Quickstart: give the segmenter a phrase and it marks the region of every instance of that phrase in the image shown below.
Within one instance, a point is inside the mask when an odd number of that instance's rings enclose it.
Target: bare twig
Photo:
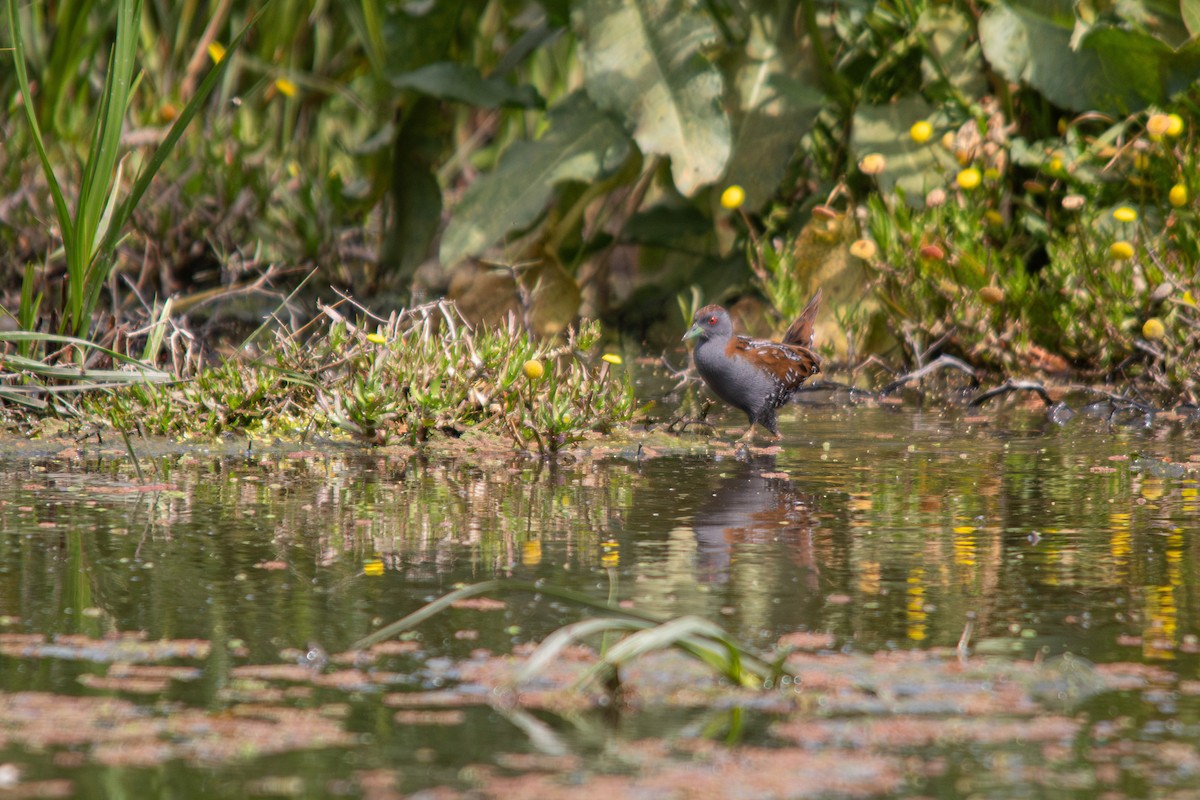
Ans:
[[[976,387],[980,384],[976,371],[967,363],[953,356],[943,354],[933,361],[911,372],[901,376],[885,386],[879,392],[879,396],[885,396],[898,389],[910,381],[922,378],[931,373],[940,370],[950,368],[956,369],[965,373],[971,378],[972,386]]]

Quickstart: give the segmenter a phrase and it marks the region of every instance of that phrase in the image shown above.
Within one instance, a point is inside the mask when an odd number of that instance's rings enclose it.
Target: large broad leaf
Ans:
[[[904,192],[909,203],[918,206],[923,205],[926,193],[936,187],[945,187],[948,175],[958,168],[952,156],[940,143],[939,121],[932,106],[919,96],[911,96],[883,106],[860,105],[856,110],[853,123],[851,146],[856,160],[872,152],[885,156],[886,169],[875,178],[881,190],[888,193],[897,186]],[[921,144],[914,142],[909,134],[912,124],[922,120],[930,121],[935,127],[936,135],[928,142]]]
[[[730,151],[730,122],[722,107],[723,83],[719,72],[703,52],[716,39],[716,31],[710,18],[700,5],[689,0],[583,0],[576,9],[575,24],[581,41],[586,91],[599,107],[622,115],[643,153],[670,156],[673,178],[678,189],[689,196],[705,185],[716,181],[725,170]]]
[[[806,55],[807,39],[797,40],[791,28],[790,15],[760,12],[751,16],[749,38],[733,73],[733,91],[735,98],[735,138],[724,180],[725,184],[738,184],[744,188],[748,208],[759,208],[775,193],[799,141],[811,126],[823,102],[817,75]]]
[[[385,236],[385,260],[400,285],[410,282],[418,267],[430,254],[431,244],[441,223],[442,193],[435,175],[437,162],[449,133],[446,115],[439,112],[439,101],[429,97],[421,97],[396,131],[393,143],[392,176],[390,189],[394,212]]]
[[[918,22],[918,31],[924,38],[929,50],[922,61],[923,81],[927,85],[936,83],[944,79],[965,96],[973,98],[983,95],[988,89],[978,43],[974,41],[974,21],[959,9],[948,6],[930,6],[921,13]]]
[[[391,84],[398,89],[410,89],[441,99],[454,100],[485,108],[495,108],[500,106],[531,107],[540,107],[544,104],[537,92],[530,85],[514,86],[500,78],[484,78],[475,67],[451,62],[438,62],[415,70],[391,76]]]
[[[582,93],[576,92],[550,111],[547,133],[540,140],[516,142],[503,153],[496,168],[475,181],[455,210],[441,242],[440,258],[444,266],[452,266],[466,257],[478,254],[511,231],[524,229],[542,214],[556,184],[565,181],[592,181],[610,174],[624,163],[630,152],[629,137],[611,117],[598,109]]]
[[[1028,83],[1056,105],[1076,111],[1098,110],[1122,114],[1133,112],[1164,101],[1200,77],[1200,44],[1192,41],[1175,50],[1171,45],[1178,37],[1162,38],[1128,23],[1118,26],[1103,20],[1090,25],[1086,18],[1065,18],[1059,1],[1047,4],[1055,13],[1022,2],[995,6],[982,16],[979,23],[980,40],[985,56],[1002,76],[1009,80]],[[1183,31],[1183,19],[1177,11],[1165,31]]]

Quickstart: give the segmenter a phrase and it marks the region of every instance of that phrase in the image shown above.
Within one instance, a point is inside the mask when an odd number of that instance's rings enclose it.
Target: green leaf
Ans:
[[[399,89],[411,89],[440,99],[453,100],[484,108],[494,108],[502,106],[526,108],[539,108],[544,106],[544,102],[533,87],[528,85],[514,86],[499,77],[484,78],[476,67],[452,62],[437,62],[419,69],[390,77],[392,85]]]
[[[1092,24],[1080,19],[1070,28],[1061,13],[1051,15],[1016,3],[994,6],[979,19],[979,35],[984,54],[995,69],[1007,80],[1027,83],[1055,104],[1076,111],[1099,110],[1124,115],[1167,100],[1200,77],[1200,44],[1192,40],[1177,50],[1165,39],[1147,32],[1103,21]]]
[[[974,23],[961,10],[947,6],[932,6],[923,11],[918,21],[918,30],[924,38],[929,50],[922,62],[922,71],[926,85],[935,84],[943,78],[965,96],[973,98],[985,94],[988,88],[978,45],[974,40]]]
[[[617,170],[630,153],[628,137],[613,119],[596,108],[582,93],[576,92],[550,111],[548,131],[540,140],[513,143],[503,154],[496,168],[475,181],[455,210],[441,242],[440,259],[444,266],[452,266],[467,256],[477,255],[512,231],[525,229],[541,215],[557,184],[564,181],[593,181]]]
[[[855,113],[851,141],[852,150],[857,161],[871,152],[885,156],[887,167],[875,178],[881,190],[886,193],[897,187],[903,190],[909,203],[918,206],[923,205],[925,194],[933,188],[946,185],[947,175],[958,168],[952,156],[939,143],[941,133],[932,107],[920,96],[911,96],[883,106],[859,106]],[[908,130],[918,120],[928,120],[935,126],[935,134],[929,142],[918,144],[912,140]]]
[[[575,25],[580,35],[586,90],[599,107],[622,115],[643,153],[669,157],[676,187],[690,197],[703,186],[717,181],[725,171],[731,148],[731,125],[722,105],[724,87],[720,73],[704,53],[716,40],[716,29],[700,5],[682,0],[585,0],[576,8]]]
[[[825,99],[817,87],[819,80],[807,50],[807,39],[797,42],[790,21],[781,24],[782,15],[759,12],[750,17],[750,33],[746,47],[738,53],[739,60],[733,71],[733,89],[736,105],[734,121],[735,135],[723,183],[740,185],[745,192],[747,206],[752,209],[760,208],[775,194],[800,140],[811,126]]]

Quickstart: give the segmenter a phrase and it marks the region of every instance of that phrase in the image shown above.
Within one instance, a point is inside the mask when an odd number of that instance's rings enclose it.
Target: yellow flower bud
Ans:
[[[225,47],[218,42],[212,42],[207,46],[207,51],[211,59],[215,63],[219,63],[224,58],[226,51]]]
[[[860,171],[865,174],[870,175],[877,175],[882,173],[886,167],[886,159],[882,154],[872,153],[863,157],[859,164]]]
[[[523,371],[526,377],[532,381],[539,379],[544,375],[544,366],[540,361],[534,360],[527,360],[523,366]]]
[[[1164,338],[1166,332],[1164,323],[1158,317],[1154,317],[1146,320],[1142,328],[1142,334],[1149,341],[1160,340]]]
[[[998,287],[992,286],[983,286],[978,293],[980,298],[985,304],[994,306],[1002,303],[1005,297],[1004,291]]]
[[[912,125],[909,132],[912,140],[918,144],[923,144],[929,141],[933,134],[933,130],[932,125],[928,122],[923,120],[917,122]]]
[[[1183,183],[1179,183],[1171,187],[1168,196],[1169,202],[1173,207],[1180,208],[1187,205],[1189,199],[1187,187]]]
[[[1132,258],[1135,252],[1133,245],[1127,241],[1120,240],[1113,243],[1109,249],[1109,256],[1115,260],[1122,261]]]
[[[1147,121],[1146,126],[1146,131],[1152,139],[1157,141],[1167,134],[1171,124],[1169,116],[1165,114],[1157,113],[1150,116]]]
[[[720,203],[723,208],[730,210],[735,210],[741,207],[745,200],[745,193],[743,189],[740,185],[734,184],[727,187],[722,193],[720,199]]]
[[[958,186],[965,190],[972,190],[980,185],[982,178],[980,171],[973,167],[961,170],[956,177],[956,182]]]
[[[609,353],[611,354],[605,354],[602,356],[602,360],[610,364],[615,365],[621,365],[623,361],[620,355]]]
[[[1168,115],[1169,123],[1166,133],[1168,137],[1177,137],[1181,135],[1184,129],[1184,121],[1180,115],[1172,113]]]
[[[877,247],[875,243],[868,239],[859,239],[852,243],[849,248],[852,255],[864,261],[868,261],[875,257],[877,251]]]
[[[385,336],[379,333],[371,333],[366,336],[366,339],[370,342],[380,345],[386,344],[387,340]]]
[[[1130,223],[1136,221],[1138,214],[1133,208],[1126,206],[1122,206],[1115,209],[1112,214],[1115,219],[1121,222]]]

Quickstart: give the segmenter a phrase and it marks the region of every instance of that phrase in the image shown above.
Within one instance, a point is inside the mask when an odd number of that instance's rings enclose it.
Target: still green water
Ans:
[[[161,719],[199,709],[219,721],[251,701],[314,710],[348,739],[273,750],[249,742],[237,757],[199,753],[183,733],[155,735],[178,744],[153,765],[106,744],[35,736],[11,721],[21,710],[0,709],[0,784],[76,797],[393,797],[443,786],[447,793],[471,784],[478,768],[539,751],[538,738],[485,705],[432,725],[397,721],[380,694],[454,686],[458,661],[482,650],[504,654],[582,616],[578,610],[534,595],[508,595],[503,609],[457,608],[419,627],[418,652],[389,661],[386,686],[313,686],[277,690],[246,675],[245,667],[302,663],[315,674],[333,672],[337,655],[357,639],[462,584],[507,577],[572,588],[665,616],[693,614],[717,621],[748,644],[766,649],[782,635],[802,631],[832,634],[833,651],[863,652],[954,647],[969,625],[972,653],[1026,660],[1071,653],[1097,663],[1143,661],[1190,681],[1196,677],[1200,613],[1197,474],[1200,448],[1186,422],[1124,428],[1083,416],[1060,428],[1029,412],[982,418],[908,410],[807,408],[785,414],[779,452],[722,456],[691,435],[672,448],[599,457],[577,452],[549,462],[518,454],[445,460],[347,447],[158,446],[142,463],[153,488],[140,490],[124,450],[90,441],[71,445],[10,442],[0,458],[0,688],[9,699],[31,692],[129,701],[133,713]],[[1170,742],[1194,754],[1200,709],[1191,697],[1148,698],[1126,691],[1110,704],[1113,718],[1138,717],[1129,741]],[[126,658],[102,645],[65,646],[142,632],[146,642],[195,640],[199,651],[146,660],[193,670],[153,692],[105,681]],[[703,737],[690,713],[630,713],[598,736],[541,716],[579,756],[602,751],[608,739]],[[953,769],[908,783],[912,794],[957,795],[964,779]],[[1132,797],[1154,792],[1145,775],[1119,772],[1106,785]],[[968,787],[987,796],[1026,796],[1030,785],[998,778]],[[744,724],[743,741],[770,743],[767,718]],[[45,634],[47,645],[21,649],[29,634]],[[1064,795],[1090,797],[1093,781]]]

